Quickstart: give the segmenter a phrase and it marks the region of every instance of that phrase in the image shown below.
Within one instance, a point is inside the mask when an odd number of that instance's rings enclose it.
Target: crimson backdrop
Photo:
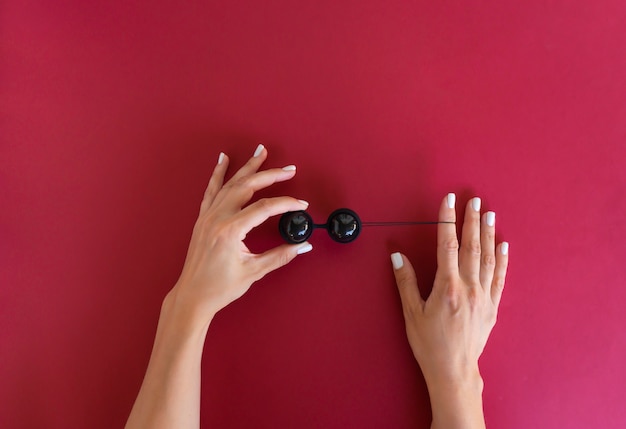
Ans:
[[[626,7],[622,0],[574,1],[283,1],[58,1],[4,0],[0,5],[0,428],[121,428],[138,391],[149,356],[161,299],[177,279],[204,186],[221,149],[240,166],[262,140],[269,149],[268,167],[297,163],[299,173],[291,183],[278,185],[262,195],[288,194],[311,201],[311,213],[319,220],[341,205],[355,209],[366,220],[434,220],[442,196],[454,190],[462,203],[475,194],[483,197],[484,207],[498,212],[498,236],[511,242],[511,266],[498,323],[482,359],[487,421],[493,428],[616,428],[625,426],[625,268]],[[353,245],[336,245],[320,232],[313,237],[314,251],[256,284],[246,296],[221,312],[210,329],[203,366],[202,426],[207,427],[288,428],[428,428],[430,415],[426,389],[406,341],[388,254],[401,249],[414,260],[425,295],[435,270],[433,227],[367,229]],[[275,218],[249,237],[253,249],[264,249],[279,243]]]

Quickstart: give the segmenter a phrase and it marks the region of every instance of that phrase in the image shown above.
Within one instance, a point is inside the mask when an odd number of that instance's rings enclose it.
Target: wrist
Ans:
[[[431,405],[433,420],[432,428],[484,428],[484,422],[482,398],[484,383],[477,367],[461,371],[457,371],[453,374],[440,374],[426,378]]]
[[[187,299],[178,286],[175,286],[166,296],[163,301],[161,309],[161,317],[167,325],[172,327],[174,331],[184,334],[205,336],[209,326],[216,312],[204,310],[191,300]]]
[[[429,391],[445,390],[448,391],[464,391],[470,393],[476,393],[482,395],[484,384],[481,374],[477,365],[474,366],[464,367],[449,371],[435,371],[428,373],[424,371],[424,377],[428,387]]]

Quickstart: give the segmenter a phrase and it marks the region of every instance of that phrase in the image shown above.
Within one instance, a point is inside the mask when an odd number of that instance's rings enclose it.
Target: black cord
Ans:
[[[455,222],[449,221],[427,221],[423,222],[362,222],[362,226],[399,226],[418,225],[422,225],[445,224],[455,224]]]

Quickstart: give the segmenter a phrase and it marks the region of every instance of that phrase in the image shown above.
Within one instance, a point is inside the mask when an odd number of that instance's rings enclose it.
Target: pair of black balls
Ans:
[[[297,244],[308,240],[316,228],[323,228],[327,230],[332,240],[341,243],[348,243],[354,241],[360,233],[362,225],[361,220],[355,212],[347,208],[343,208],[334,211],[329,217],[326,224],[318,225],[314,224],[312,217],[305,211],[288,212],[283,215],[279,222],[279,230],[281,235],[285,241],[291,244]]]

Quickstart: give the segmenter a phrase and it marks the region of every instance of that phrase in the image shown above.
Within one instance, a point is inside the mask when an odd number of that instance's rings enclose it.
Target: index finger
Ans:
[[[298,200],[291,197],[284,196],[282,197],[265,198],[249,205],[236,215],[236,223],[241,231],[241,239],[243,240],[249,231],[266,221],[270,217],[292,211],[306,210],[309,203],[303,200]]]
[[[442,275],[446,277],[454,277],[459,275],[458,255],[459,245],[456,228],[456,216],[455,207],[456,197],[454,193],[449,193],[442,202],[439,213],[439,222],[446,222],[438,224],[437,241],[437,264],[438,262],[437,276]]]
[[[239,209],[249,202],[255,192],[268,187],[276,183],[285,181],[294,177],[296,173],[296,168],[293,164],[282,168],[275,168],[261,171],[240,179],[226,186],[227,190],[224,194],[223,198],[226,204],[234,206],[237,209]]]

